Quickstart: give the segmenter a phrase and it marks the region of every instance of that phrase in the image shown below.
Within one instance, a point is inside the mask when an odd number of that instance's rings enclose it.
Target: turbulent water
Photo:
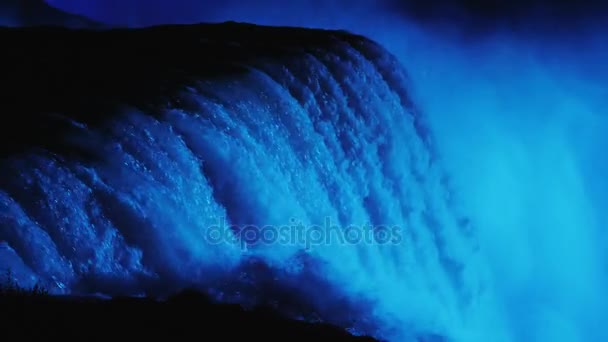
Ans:
[[[325,32],[332,44],[311,45],[280,58],[254,58],[238,64],[239,72],[173,84],[176,94],[169,103],[152,108],[133,107],[127,98],[105,121],[80,119],[79,115],[53,112],[65,125],[60,149],[41,144],[5,154],[0,164],[0,260],[24,285],[39,282],[60,293],[159,294],[193,286],[210,292],[220,300],[254,303],[263,299],[284,307],[295,298],[309,307],[291,309],[297,316],[315,312],[354,331],[398,340],[410,337],[473,339],[485,329],[501,329],[475,320],[467,313],[480,307],[484,293],[484,268],[476,258],[476,245],[469,222],[453,206],[454,198],[423,117],[408,96],[408,77],[400,64],[379,46],[365,38]],[[181,65],[157,65],[177,73],[189,67],[184,61]]]

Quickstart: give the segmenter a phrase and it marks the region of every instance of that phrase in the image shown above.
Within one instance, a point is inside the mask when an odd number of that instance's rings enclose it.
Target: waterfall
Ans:
[[[150,295],[194,286],[223,301],[253,304],[266,300],[286,309],[288,301],[300,302],[290,311],[296,315],[315,314],[358,332],[392,339],[452,336],[474,333],[468,312],[475,309],[483,295],[483,266],[477,258],[474,229],[459,212],[424,118],[408,95],[409,77],[396,59],[373,41],[343,32],[271,28],[234,24],[88,32],[56,29],[41,44],[36,29],[0,32],[4,37],[14,33],[16,42],[29,42],[28,52],[45,54],[5,77],[8,106],[22,121],[4,129],[0,175],[0,262],[26,284],[41,282],[57,293]],[[43,80],[36,85],[20,84],[25,68]],[[23,53],[15,46],[13,59]],[[44,46],[63,46],[58,52]]]

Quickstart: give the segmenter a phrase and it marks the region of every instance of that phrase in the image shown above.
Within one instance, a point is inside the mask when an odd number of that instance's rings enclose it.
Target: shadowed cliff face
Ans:
[[[81,16],[70,14],[50,6],[44,0],[3,0],[0,4],[0,26],[38,26],[43,25],[60,26],[74,28],[101,28],[103,25],[94,21]]]

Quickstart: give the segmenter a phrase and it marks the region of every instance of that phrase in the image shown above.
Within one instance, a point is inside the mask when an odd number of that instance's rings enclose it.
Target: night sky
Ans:
[[[605,18],[606,2],[594,0],[558,0],[554,1],[544,0],[519,1],[499,0],[462,0],[458,1],[388,0],[377,1],[361,0],[296,0],[290,1],[272,0],[244,1],[236,0],[178,0],[174,1],[154,0],[47,0],[51,4],[69,11],[86,15],[105,22],[138,26],[166,23],[190,23],[204,21],[220,21],[255,17],[259,22],[271,17],[273,22],[279,22],[290,25],[310,22],[331,24],[346,16],[362,16],[366,13],[375,12],[383,12],[402,15],[421,20],[432,20],[436,22],[455,21],[476,26],[501,25],[518,25],[524,22],[538,24],[541,20],[553,29],[557,26],[565,27]]]

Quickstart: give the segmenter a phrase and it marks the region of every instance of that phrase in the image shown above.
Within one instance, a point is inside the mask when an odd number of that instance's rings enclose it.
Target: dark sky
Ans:
[[[285,24],[301,24],[307,21],[322,22],[330,22],[337,17],[372,11],[376,13],[397,13],[417,19],[438,21],[457,20],[483,24],[496,22],[503,23],[514,23],[540,20],[567,26],[570,24],[594,19],[600,13],[605,13],[608,1],[594,0],[445,0],[261,0],[67,0],[47,0],[51,4],[70,11],[87,15],[106,22],[134,25],[148,25],[164,23],[188,23],[204,21],[246,20],[251,21],[281,21]]]

